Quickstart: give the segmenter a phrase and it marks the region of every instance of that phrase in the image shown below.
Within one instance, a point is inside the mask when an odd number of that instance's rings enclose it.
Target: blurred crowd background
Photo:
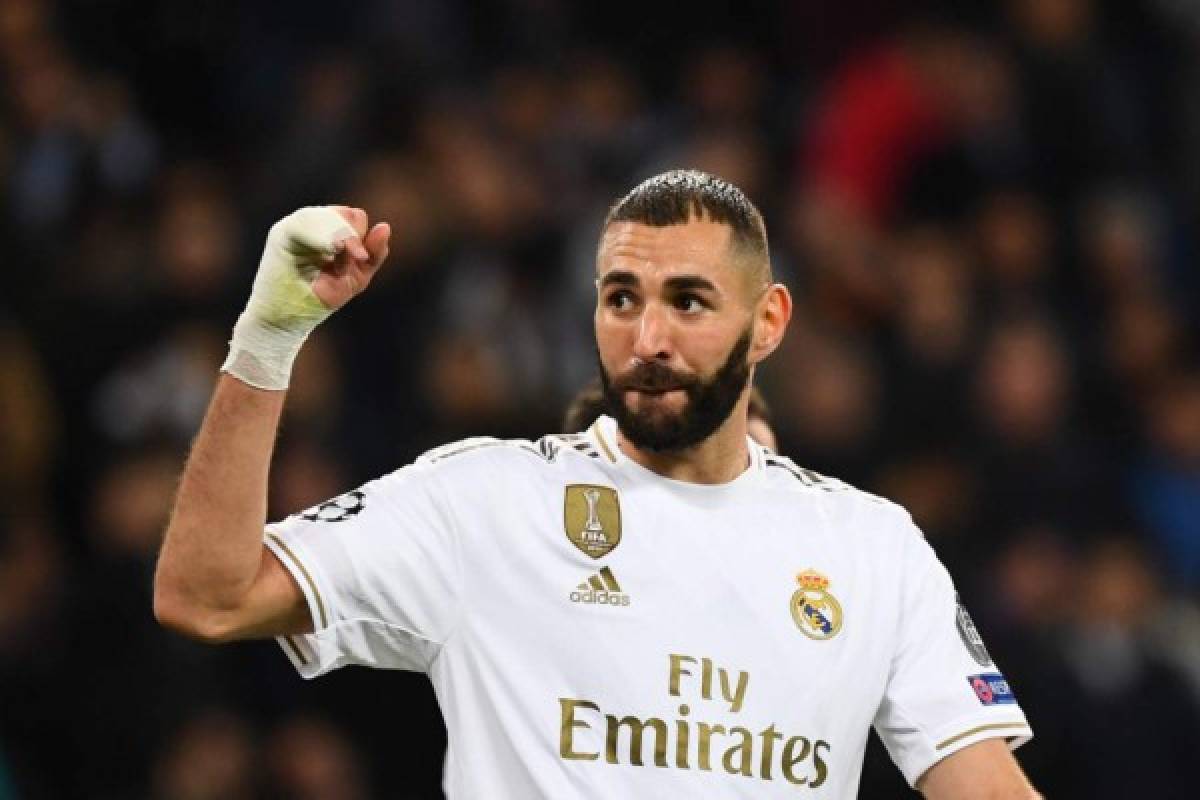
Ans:
[[[888,0],[691,2],[510,0],[195,3],[182,0],[4,0],[0,5],[0,244],[5,260],[0,306],[0,798],[438,798],[444,730],[424,676],[349,669],[306,685],[272,642],[206,649],[157,628],[151,614],[152,567],[177,475],[200,419],[270,223],[298,205],[339,201],[362,206],[396,228],[391,258],[371,290],[317,331],[300,358],[272,477],[271,517],[282,517],[410,461],[427,447],[472,434],[535,437],[558,428],[567,399],[594,374],[592,259],[603,211],[614,198],[648,175],[680,165],[710,170],[742,186],[766,214],[776,270],[799,301],[789,340],[759,377],[785,455],[908,506],[949,569],[1038,734],[1018,755],[1048,798],[1191,798],[1200,743],[1200,237],[1200,6],[1187,0],[1008,0],[968,4]],[[873,740],[863,778],[863,798],[907,796],[898,774]]]

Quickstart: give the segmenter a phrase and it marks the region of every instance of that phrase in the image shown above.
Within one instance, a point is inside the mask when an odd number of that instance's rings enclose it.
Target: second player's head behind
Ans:
[[[618,201],[607,214],[597,253],[597,304],[594,318],[602,397],[625,439],[644,453],[669,456],[691,450],[714,437],[745,435],[750,388],[755,368],[781,343],[792,310],[788,289],[773,281],[765,226],[760,213],[740,189],[712,175],[696,171],[670,171],[643,182]]]

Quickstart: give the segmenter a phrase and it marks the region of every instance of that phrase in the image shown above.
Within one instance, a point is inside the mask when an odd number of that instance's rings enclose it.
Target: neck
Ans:
[[[734,480],[748,468],[749,452],[746,444],[748,395],[744,394],[730,415],[712,435],[693,447],[673,452],[657,452],[640,449],[630,442],[618,428],[617,434],[618,446],[626,456],[645,468],[670,479],[699,484],[721,484]]]

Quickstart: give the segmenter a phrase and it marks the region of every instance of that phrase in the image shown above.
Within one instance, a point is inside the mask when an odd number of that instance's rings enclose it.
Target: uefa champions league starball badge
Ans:
[[[791,596],[790,606],[791,614],[796,625],[804,635],[815,640],[825,640],[834,637],[842,627],[843,615],[840,604],[828,590],[831,583],[828,578],[812,569],[808,569],[795,576],[799,587]]]
[[[348,520],[359,514],[365,508],[366,496],[362,490],[354,490],[307,509],[299,514],[302,519],[312,522],[338,523]]]

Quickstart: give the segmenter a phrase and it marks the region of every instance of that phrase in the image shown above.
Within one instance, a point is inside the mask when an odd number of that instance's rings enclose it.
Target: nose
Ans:
[[[634,345],[634,356],[644,362],[669,360],[671,356],[670,324],[664,311],[656,304],[649,304],[643,311],[639,319],[637,336]]]

